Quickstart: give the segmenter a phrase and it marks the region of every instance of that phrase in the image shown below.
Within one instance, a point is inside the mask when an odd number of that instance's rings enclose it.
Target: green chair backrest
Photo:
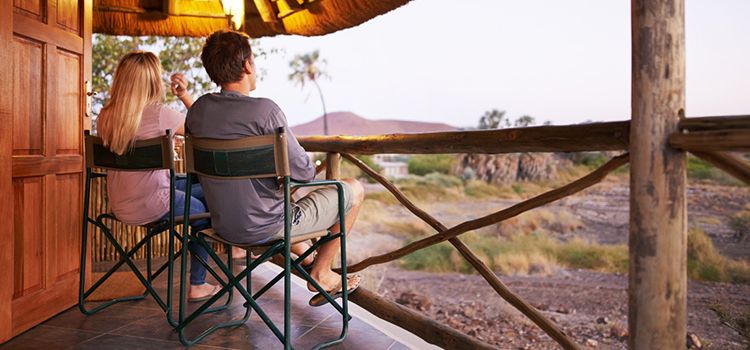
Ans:
[[[145,140],[137,141],[129,151],[122,155],[117,155],[104,146],[101,138],[87,134],[85,136],[86,162],[87,168],[99,168],[123,171],[142,171],[147,170],[170,169],[174,169],[173,141],[169,129],[166,135],[159,137]]]
[[[228,140],[197,138],[187,135],[185,142],[185,154],[186,170],[191,173],[213,178],[232,179],[266,178],[271,177],[282,177],[290,175],[288,161],[286,135],[283,128],[279,128],[273,135],[251,136],[238,139]]]

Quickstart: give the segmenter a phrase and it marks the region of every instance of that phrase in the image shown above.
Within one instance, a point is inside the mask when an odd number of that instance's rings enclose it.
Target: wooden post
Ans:
[[[339,179],[340,175],[341,156],[340,153],[328,153],[326,160],[326,179],[333,180]]]
[[[630,252],[629,287],[629,349],[685,349],[687,295],[686,260],[687,223],[686,206],[686,173],[685,152],[669,147],[668,136],[677,131],[680,119],[684,114],[685,99],[684,22],[684,0],[632,0],[632,118],[630,134],[631,166]]]

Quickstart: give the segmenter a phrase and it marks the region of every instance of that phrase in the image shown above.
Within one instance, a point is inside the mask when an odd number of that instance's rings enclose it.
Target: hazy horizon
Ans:
[[[260,39],[263,49],[279,49],[284,52],[258,59],[258,66],[268,72],[253,95],[272,98],[284,110],[291,126],[308,122],[322,115],[320,100],[315,89],[307,86],[302,90],[287,79],[289,72],[288,62],[296,55],[319,49],[331,79],[320,80],[329,112],[350,111],[368,119],[394,119],[444,123],[459,127],[475,127],[480,116],[489,109],[505,110],[511,119],[526,114],[533,116],[539,124],[545,121],[562,124],[630,119],[630,1],[573,0],[564,2],[475,0],[461,3],[445,0],[414,0],[407,5],[356,27],[320,37],[286,36]],[[688,116],[749,114],[750,68],[744,58],[750,56],[750,40],[740,41],[750,35],[750,25],[742,16],[750,13],[750,1],[734,0],[704,1],[686,0],[686,108]]]

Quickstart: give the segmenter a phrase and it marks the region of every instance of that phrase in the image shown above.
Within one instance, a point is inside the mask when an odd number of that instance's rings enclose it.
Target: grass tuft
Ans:
[[[560,268],[585,269],[603,272],[627,273],[629,259],[627,246],[623,244],[615,245],[603,245],[577,238],[566,241],[562,241],[543,233],[518,234],[508,237],[500,237],[470,232],[461,236],[465,243],[493,270],[505,274],[551,274]],[[715,248],[709,237],[699,229],[691,229],[688,238],[688,275],[691,279],[708,281],[742,283],[750,283],[750,266],[747,262],[730,259],[720,254]],[[402,268],[438,272],[451,272],[474,273],[473,269],[447,242],[415,252],[401,259]]]
[[[688,234],[688,276],[692,279],[720,282],[745,283],[750,283],[750,265],[745,261],[736,260],[723,256],[717,251],[710,238],[704,231],[698,228],[691,228]]]
[[[578,239],[566,242],[560,241],[545,234],[517,235],[507,238],[496,237],[470,232],[461,236],[465,243],[489,266],[495,271],[507,274],[550,274],[562,267],[569,268],[583,268],[608,272],[627,272],[628,253],[626,245],[604,246]],[[443,245],[430,247],[402,258],[402,266],[407,269],[416,269],[437,272],[472,272],[473,268],[461,258],[455,259],[455,250],[449,245]]]
[[[407,237],[412,238],[421,237],[429,234],[430,235],[437,232],[424,222],[415,218],[413,219],[401,220],[389,220],[384,223],[392,234],[399,237]]]

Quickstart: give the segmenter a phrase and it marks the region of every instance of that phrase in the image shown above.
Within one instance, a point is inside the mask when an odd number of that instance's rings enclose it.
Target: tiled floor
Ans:
[[[141,301],[120,303],[91,316],[84,316],[76,306],[1,345],[0,350],[11,349],[173,349],[183,348],[176,334],[167,322],[164,313],[151,298]],[[295,349],[308,349],[318,343],[338,337],[342,318],[330,305],[316,308],[308,307],[307,302],[311,295],[305,288],[292,283],[294,300],[292,305],[293,323],[293,345]],[[246,324],[237,327],[220,330],[207,337],[190,349],[279,349],[283,346],[254,312]],[[349,332],[345,342],[333,349],[379,349],[388,350],[408,348],[367,323],[355,317],[350,323]],[[235,297],[230,308],[224,311],[204,316],[188,328],[188,335],[196,336],[215,321],[241,317],[245,310],[242,298]],[[261,306],[273,321],[283,327],[283,305],[281,301],[283,294],[283,284],[279,283],[258,301]],[[262,266],[253,273],[254,290],[275,275],[270,268]],[[166,292],[165,279],[160,277],[161,284],[157,289],[161,294]]]

